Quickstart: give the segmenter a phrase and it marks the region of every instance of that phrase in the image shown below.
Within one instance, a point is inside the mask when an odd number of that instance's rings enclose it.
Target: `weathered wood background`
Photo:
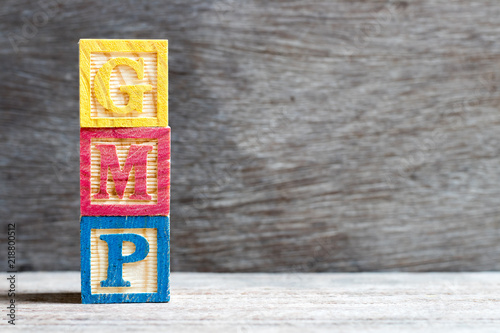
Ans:
[[[9,0],[0,6],[0,194],[1,244],[5,244],[6,223],[15,222],[18,230],[17,260],[23,270],[79,270],[79,171],[78,40],[82,38],[156,38],[169,40],[170,88],[170,123],[173,133],[172,206],[172,269],[186,271],[362,271],[395,270],[409,271],[500,270],[500,1],[439,0],[411,1],[129,1]]]

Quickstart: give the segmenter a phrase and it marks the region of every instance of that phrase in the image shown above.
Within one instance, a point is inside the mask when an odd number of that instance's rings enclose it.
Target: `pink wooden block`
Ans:
[[[169,215],[170,183],[170,128],[153,127],[155,128],[136,127],[138,128],[81,128],[80,133],[80,166],[81,216],[136,216]]]

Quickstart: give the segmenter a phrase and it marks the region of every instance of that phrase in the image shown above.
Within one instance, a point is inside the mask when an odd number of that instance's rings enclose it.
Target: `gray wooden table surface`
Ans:
[[[200,332],[421,332],[500,332],[500,273],[353,273],[249,274],[235,273],[230,274],[212,273],[172,273],[171,302],[160,304],[120,304],[80,305],[79,273],[75,272],[60,273],[23,273],[17,275],[17,328],[24,332]],[[5,283],[1,282],[0,304],[3,309],[6,302]],[[9,327],[3,314],[0,323],[0,332]]]

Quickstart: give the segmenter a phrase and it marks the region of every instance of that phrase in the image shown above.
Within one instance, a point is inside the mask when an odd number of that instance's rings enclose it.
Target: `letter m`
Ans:
[[[100,152],[100,191],[92,197],[95,199],[109,199],[109,193],[107,192],[108,168],[110,169],[114,183],[116,192],[120,199],[123,199],[124,194],[132,167],[135,169],[135,192],[128,198],[135,200],[151,200],[151,196],[147,192],[147,155],[153,148],[152,146],[140,145],[131,145],[123,169],[121,169],[115,145],[111,144],[99,144],[95,146]]]

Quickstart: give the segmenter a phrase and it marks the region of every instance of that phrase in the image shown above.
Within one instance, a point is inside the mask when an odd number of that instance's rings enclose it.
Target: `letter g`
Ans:
[[[113,69],[117,66],[122,65],[126,65],[132,68],[136,71],[139,80],[142,80],[144,76],[144,61],[142,57],[137,61],[124,57],[112,58],[102,66],[97,73],[94,80],[94,90],[97,100],[105,109],[116,113],[125,114],[133,111],[142,112],[143,108],[143,93],[152,90],[152,86],[148,84],[134,85],[128,85],[120,86],[121,91],[129,94],[129,101],[127,105],[123,107],[117,107],[111,99],[110,90],[110,79]]]

